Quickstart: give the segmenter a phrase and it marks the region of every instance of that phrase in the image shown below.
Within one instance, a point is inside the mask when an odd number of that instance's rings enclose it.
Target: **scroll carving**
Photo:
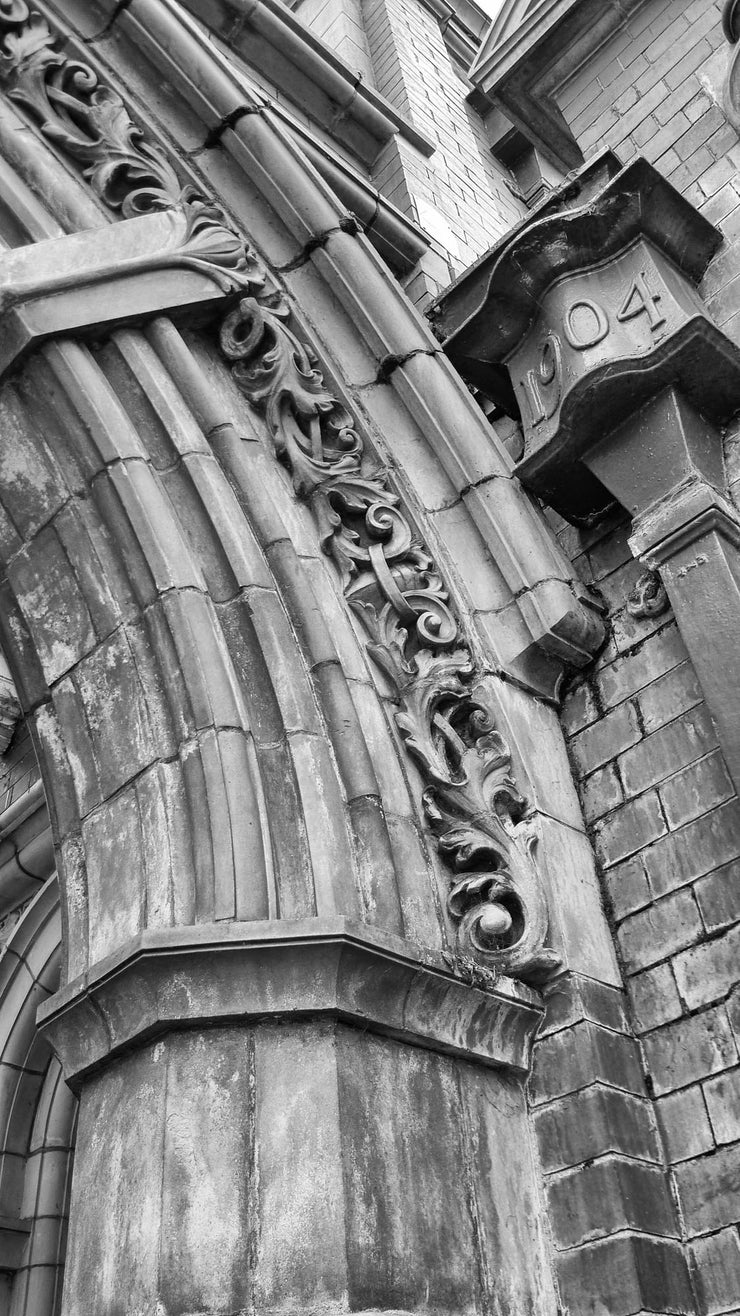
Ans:
[[[56,48],[56,40],[45,19],[22,0],[4,0],[0,6],[0,77],[10,99],[24,106],[37,125],[42,135],[78,166],[97,196],[125,218],[169,207],[181,200],[181,185],[164,153],[146,140],[143,130],[133,123],[121,98],[101,81],[90,65],[70,58]]]
[[[257,290],[265,279],[245,242],[229,226],[221,209],[191,185],[183,187],[164,152],[147,140],[144,131],[134,123],[121,96],[103,83],[92,67],[61,52],[45,18],[22,0],[0,0],[0,80],[10,99],[23,107],[44,138],[67,160],[77,166],[97,197],[124,219],[178,209],[186,222],[173,225],[173,239],[152,268],[176,265],[199,270],[214,280],[224,293]]]
[[[178,208],[186,216],[185,237],[162,253],[162,264],[182,263],[206,270],[226,292],[248,292],[223,323],[220,342],[244,395],[265,415],[276,453],[291,472],[295,494],[311,506],[323,550],[334,560],[349,605],[365,629],[370,655],[389,681],[398,704],[396,719],[400,733],[424,780],[423,804],[439,849],[454,874],[447,907],[458,928],[459,965],[471,965],[471,957],[488,969],[531,983],[544,983],[560,969],[558,957],[546,947],[547,905],[532,858],[533,836],[524,819],[525,804],[512,777],[509,749],[496,727],[439,568],[415,530],[387,474],[368,451],[349,414],[329,392],[313,357],[291,327],[290,309],[242,239],[233,232],[219,208],[191,187],[184,189],[166,156],[131,119],[122,98],[102,83],[92,66],[63,55],[45,19],[22,0],[0,0],[0,83],[33,120],[42,136],[69,162],[77,166],[98,198],[122,219]]]
[[[626,606],[628,614],[637,619],[646,619],[663,614],[669,607],[668,595],[658,573],[652,570],[647,570],[638,579],[634,588],[627,598]]]
[[[524,820],[525,804],[512,777],[510,752],[475,681],[475,667],[440,573],[391,486],[387,472],[372,459],[347,412],[329,392],[313,357],[291,329],[289,306],[280,296],[243,298],[221,326],[221,346],[241,390],[265,415],[276,453],[291,472],[294,490],[312,508],[324,551],[336,562],[347,600],[367,633],[369,653],[390,682],[398,703],[397,724],[409,754],[415,759],[424,781],[423,806],[440,850],[455,875],[446,904],[458,928],[458,950],[496,971],[534,984],[546,981],[561,967],[557,955],[545,946],[548,922],[547,905],[532,858],[533,835]]]

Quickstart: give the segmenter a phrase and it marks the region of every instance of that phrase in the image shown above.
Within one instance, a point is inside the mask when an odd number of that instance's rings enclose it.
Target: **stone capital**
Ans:
[[[67,1080],[75,1085],[116,1057],[173,1030],[238,1022],[332,1019],[400,1041],[482,1064],[524,1073],[529,1067],[531,1047],[543,1013],[541,998],[531,989],[451,956],[418,948],[400,938],[336,917],[293,922],[282,920],[248,923],[205,924],[188,928],[149,930],[63,988],[39,1010],[38,1023],[63,1063]]]

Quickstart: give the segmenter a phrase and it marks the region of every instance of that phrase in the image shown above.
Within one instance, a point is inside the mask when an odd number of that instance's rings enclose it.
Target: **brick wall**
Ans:
[[[375,76],[366,36],[360,0],[302,0],[297,9],[303,22],[309,27],[343,60],[362,75],[363,81],[375,87]]]
[[[372,179],[387,198],[419,222],[432,238],[434,250],[406,291],[420,303],[435,295],[485,251],[519,219],[525,210],[507,185],[508,176],[492,157],[480,115],[466,102],[470,88],[450,57],[436,16],[419,0],[365,0],[363,11],[378,90],[437,146],[434,155],[428,159],[399,139],[390,144],[379,161]]]
[[[634,1032],[639,1041],[647,1090],[652,1096],[683,1235],[691,1244],[690,1255],[698,1264],[701,1312],[731,1312],[740,1306],[740,1242],[737,1231],[740,1172],[740,996],[733,994],[740,944],[740,804],[728,776],[706,706],[670,610],[649,618],[636,618],[629,612],[629,596],[642,569],[632,558],[627,543],[628,523],[621,519],[584,533],[564,525],[560,533],[585,578],[601,591],[611,613],[611,637],[594,670],[572,687],[564,702],[563,724],[603,879],[604,895],[625,977]]]

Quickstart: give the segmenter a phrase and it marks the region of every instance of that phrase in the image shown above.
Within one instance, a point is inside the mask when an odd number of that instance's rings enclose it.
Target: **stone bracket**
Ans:
[[[201,201],[183,201],[179,206],[102,227],[6,251],[0,259],[0,314],[4,331],[0,345],[0,375],[38,342],[55,336],[112,327],[150,317],[222,305],[225,295],[254,290],[264,282],[244,242],[223,225],[219,209]]]
[[[60,1058],[71,1086],[119,1054],[170,1030],[225,1021],[329,1017],[403,1041],[486,1065],[526,1072],[544,1008],[535,992],[508,979],[497,979],[471,962],[457,962],[442,953],[423,951],[394,936],[340,918],[219,924],[144,932],[122,950],[65,987],[40,1007],[37,1022]]]

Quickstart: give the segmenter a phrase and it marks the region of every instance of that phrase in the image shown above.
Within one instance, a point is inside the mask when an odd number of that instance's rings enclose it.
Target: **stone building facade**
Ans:
[[[731,1316],[740,1312],[740,715],[736,693],[740,662],[740,5],[709,0],[497,0],[492,17],[465,0],[0,0],[0,642],[0,1313],[10,1316],[165,1316],[426,1311],[444,1316]]]

